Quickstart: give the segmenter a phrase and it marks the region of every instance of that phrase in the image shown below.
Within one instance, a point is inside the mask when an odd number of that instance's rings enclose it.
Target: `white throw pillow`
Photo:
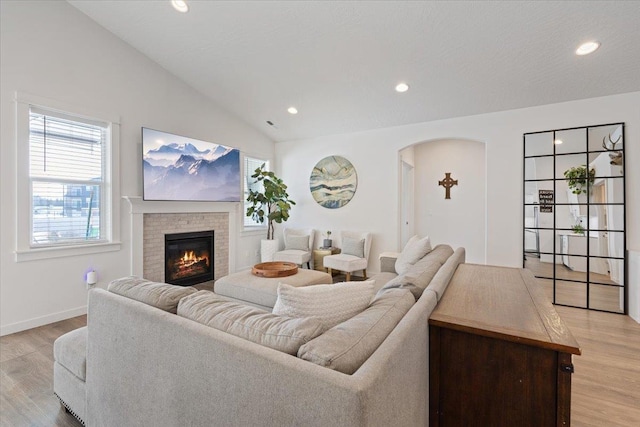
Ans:
[[[280,282],[277,291],[277,299],[273,309],[274,314],[292,317],[319,317],[327,328],[337,325],[361,312],[368,307],[374,295],[373,281],[344,282],[331,285],[314,285],[302,287],[294,287]]]
[[[411,237],[398,257],[395,264],[396,273],[400,275],[404,274],[408,271],[410,267],[432,250],[429,236],[420,239],[417,235]]]
[[[364,258],[364,246],[365,240],[363,239],[359,240],[350,238],[344,238],[342,244],[342,248],[341,253],[344,254],[356,256],[360,258]]]
[[[294,250],[309,251],[309,235],[304,236],[290,235],[286,237],[286,241],[285,250]]]

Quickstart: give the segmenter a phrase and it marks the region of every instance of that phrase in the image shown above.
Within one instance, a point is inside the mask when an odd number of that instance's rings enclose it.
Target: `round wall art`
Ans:
[[[342,207],[348,203],[353,197],[357,188],[357,174],[355,169],[351,162],[340,156],[330,156],[324,158],[317,163],[311,172],[310,181],[310,190],[313,197],[317,203],[326,208],[335,209]]]

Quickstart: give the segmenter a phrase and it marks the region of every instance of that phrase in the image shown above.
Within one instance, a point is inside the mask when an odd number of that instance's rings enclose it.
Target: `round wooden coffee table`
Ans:
[[[274,262],[266,262],[257,264],[253,266],[252,270],[252,274],[260,277],[271,278],[285,277],[293,275],[298,272],[298,267],[295,263],[285,262],[276,261]]]

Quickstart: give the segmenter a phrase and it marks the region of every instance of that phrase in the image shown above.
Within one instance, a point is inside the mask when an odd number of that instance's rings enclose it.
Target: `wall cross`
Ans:
[[[446,190],[445,195],[445,199],[451,199],[450,194],[450,190],[454,185],[458,185],[458,180],[454,180],[450,177],[451,173],[445,173],[445,179],[439,181],[439,185],[443,186]]]

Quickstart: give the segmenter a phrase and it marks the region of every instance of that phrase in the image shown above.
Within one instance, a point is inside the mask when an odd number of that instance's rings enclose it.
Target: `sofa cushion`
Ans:
[[[367,281],[345,282],[329,285],[318,285],[296,288],[283,283],[278,286],[278,296],[272,313],[293,317],[318,317],[324,322],[326,327],[330,328],[354,316],[364,310],[369,304],[374,295],[373,280]]]
[[[379,292],[380,294],[388,289],[396,288],[409,289],[414,296],[416,300],[419,299],[423,292],[429,285],[431,281],[441,267],[453,253],[453,250],[449,245],[436,245],[434,249],[413,265],[409,269],[406,273],[398,276],[387,283]]]
[[[369,279],[374,281],[374,292],[377,292],[385,286],[389,282],[399,276],[395,273],[387,272],[382,272],[374,275]]]
[[[342,246],[341,253],[345,255],[352,255],[359,258],[364,258],[364,249],[365,239],[359,239],[361,240],[345,237],[342,242]]]
[[[179,300],[186,296],[198,291],[194,288],[154,282],[134,276],[130,276],[112,281],[108,286],[108,290],[119,295],[130,298],[174,314],[176,313]]]
[[[436,294],[438,301],[441,299],[449,283],[459,264],[464,263],[465,259],[465,248],[459,247],[454,252],[445,262],[435,275],[426,289],[432,290]]]
[[[408,290],[400,289],[392,289],[376,297],[369,307],[362,312],[330,329],[322,335],[301,346],[298,352],[298,357],[311,362],[347,374],[352,374],[362,365],[387,337],[416,301]]]
[[[267,347],[290,354],[295,355],[300,346],[323,333],[326,329],[322,321],[318,318],[309,317],[303,318],[295,318],[277,315],[261,309],[230,301],[211,292],[203,290],[183,298],[178,305],[178,315]]]
[[[421,238],[415,235],[411,237],[398,257],[395,264],[395,269],[397,274],[401,275],[407,272],[410,267],[432,250],[429,236]]]
[[[87,344],[87,326],[69,332],[56,339],[54,343],[53,350],[54,360],[64,367],[78,378],[84,381],[86,380],[86,366]]]

